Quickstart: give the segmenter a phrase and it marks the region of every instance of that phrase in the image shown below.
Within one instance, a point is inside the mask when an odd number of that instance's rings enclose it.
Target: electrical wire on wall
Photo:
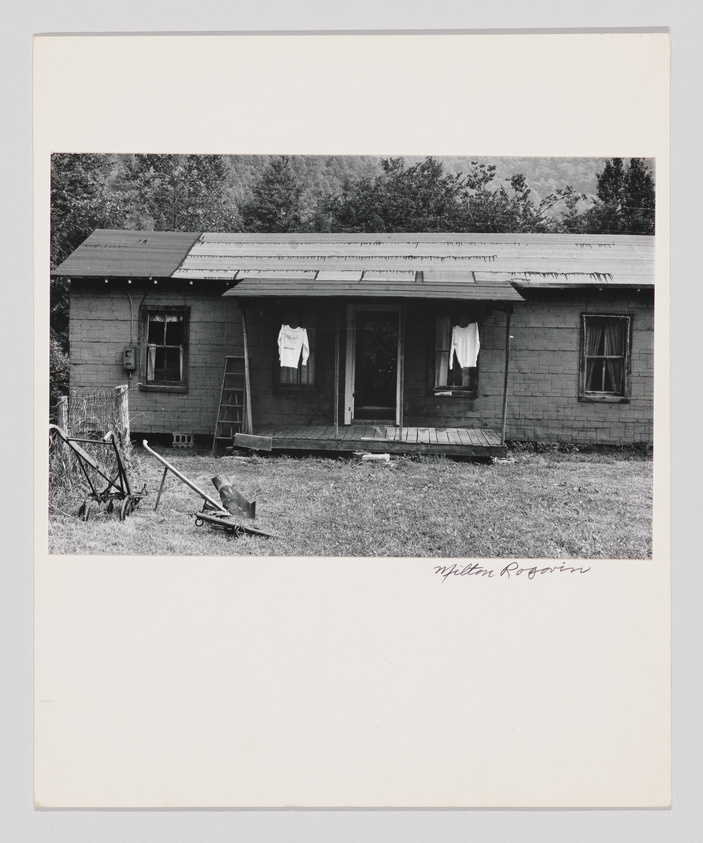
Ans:
[[[134,340],[135,330],[134,328],[135,312],[133,304],[133,299],[129,290],[126,290],[126,294],[129,300],[130,315],[129,326],[130,324],[129,343],[129,347],[134,349],[135,345]],[[147,283],[144,294],[139,304],[138,312],[141,312],[141,309],[149,293],[150,287],[148,283]],[[130,389],[134,388],[134,375],[132,370],[130,370],[128,376],[128,385]]]

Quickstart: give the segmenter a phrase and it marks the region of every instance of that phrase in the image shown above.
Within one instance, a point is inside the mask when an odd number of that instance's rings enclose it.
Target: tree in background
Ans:
[[[586,196],[577,193],[569,186],[556,190],[536,204],[525,175],[517,174],[506,180],[510,186],[495,185],[496,166],[472,161],[468,173],[446,173],[443,164],[429,156],[423,162],[407,167],[403,158],[382,159],[382,172],[374,177],[365,177],[347,183],[340,195],[329,200],[326,205],[326,230],[354,232],[546,232],[563,230],[555,211],[560,202],[573,208]]]
[[[251,199],[242,207],[242,226],[244,231],[271,233],[300,232],[306,230],[303,206],[303,186],[294,171],[290,157],[280,156],[270,161],[253,187]]]
[[[217,155],[128,155],[59,154],[52,157],[51,204],[51,255],[52,267],[56,266],[72,253],[96,228],[121,228],[151,230],[197,231],[201,230],[222,231],[238,230],[239,224],[236,209],[226,191],[230,171],[227,158]]]
[[[225,157],[218,155],[163,155],[148,154],[128,156],[123,162],[119,188],[129,200],[130,214],[127,223],[129,228],[163,231],[235,231],[240,228],[236,210],[226,192],[228,166]]]
[[[655,189],[654,180],[649,170],[641,159],[632,158],[625,179],[622,207],[624,217],[627,222],[627,229],[626,233],[639,235],[654,234],[655,230]]]
[[[654,179],[642,159],[632,158],[626,168],[621,158],[613,158],[606,163],[603,170],[597,177],[598,186],[596,203],[585,215],[586,230],[590,233],[650,235],[655,233],[655,192]]]
[[[62,153],[52,155],[51,168],[51,267],[55,267],[71,254],[96,228],[122,227],[125,219],[127,203],[124,196],[113,188],[119,169],[119,163],[114,156],[91,154],[71,154]]]
[[[388,158],[381,161],[382,172],[374,177],[366,177],[346,182],[340,194],[326,201],[327,230],[351,232],[432,232],[461,230],[464,214],[463,195],[466,180],[460,175],[446,174],[442,164],[430,156],[423,162],[407,167],[403,158]]]
[[[461,231],[482,233],[501,232],[523,232],[528,233],[558,231],[559,227],[558,219],[550,213],[562,198],[562,194],[572,188],[562,189],[550,194],[537,204],[533,200],[532,191],[524,174],[516,174],[507,179],[509,190],[503,185],[493,186],[496,166],[473,163],[467,178],[466,212]]]
[[[118,166],[113,156],[90,154],[60,154],[51,155],[51,200],[50,215],[51,225],[50,260],[52,269],[64,260],[97,228],[121,227],[125,217],[125,206],[120,195],[111,190]],[[69,281],[64,278],[50,280],[50,364],[52,404],[68,390],[69,318]]]
[[[578,206],[581,202],[587,200],[586,194],[578,194],[570,185],[558,192],[564,208],[559,221],[559,225],[561,232],[574,234],[587,233],[587,218],[588,210],[584,211]]]
[[[472,161],[465,180],[464,213],[460,229],[462,231],[472,231],[477,233],[496,232],[510,230],[512,214],[510,197],[504,186],[494,187],[497,166]]]
[[[50,369],[49,373],[50,377],[49,383],[50,387],[50,416],[55,419],[55,410],[59,397],[68,394],[69,386],[69,356],[62,346],[58,339],[52,334],[50,341]]]

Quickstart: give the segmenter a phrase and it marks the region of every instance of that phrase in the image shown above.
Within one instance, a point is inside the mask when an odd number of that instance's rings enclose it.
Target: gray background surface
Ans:
[[[699,482],[701,459],[696,425],[702,405],[697,359],[701,272],[696,252],[701,238],[700,89],[701,6],[691,0],[632,0],[565,3],[555,0],[524,2],[361,0],[355,2],[259,0],[204,0],[200,2],[135,0],[96,4],[94,0],[33,1],[6,5],[2,29],[2,190],[0,204],[3,269],[2,345],[1,520],[3,582],[0,613],[0,840],[85,843],[89,841],[299,841],[491,841],[689,841],[701,835],[701,630],[700,501]],[[631,29],[640,27],[669,27],[672,35],[672,422],[674,627],[674,805],[670,811],[362,811],[35,811],[32,802],[32,333],[31,36],[41,32],[130,32],[376,30]]]

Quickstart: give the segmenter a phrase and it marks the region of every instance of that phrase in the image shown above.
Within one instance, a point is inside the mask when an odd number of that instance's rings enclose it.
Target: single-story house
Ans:
[[[70,278],[70,388],[82,392],[128,383],[132,431],[154,435],[180,431],[230,442],[236,433],[259,436],[274,449],[347,450],[492,455],[504,453],[506,440],[624,444],[653,441],[654,237],[642,236],[531,234],[247,234],[96,230],[51,275]]]

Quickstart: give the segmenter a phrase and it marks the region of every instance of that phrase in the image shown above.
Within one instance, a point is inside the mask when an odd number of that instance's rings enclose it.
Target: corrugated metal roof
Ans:
[[[168,232],[156,232],[97,229],[51,274],[56,276],[83,277],[171,277],[200,235],[196,233]]]
[[[522,287],[619,286],[645,287],[654,285],[654,237],[639,236],[535,234],[240,234],[113,231],[95,231],[54,274],[106,277],[147,276],[233,281],[236,287],[227,294],[255,295],[252,285],[258,285],[259,295],[296,295],[439,296],[484,298],[513,284]]]
[[[306,270],[302,269],[296,270],[285,270],[281,269],[267,270],[255,269],[257,270],[241,270],[236,273],[235,278],[238,282],[245,279],[251,280],[264,279],[295,280],[315,280],[318,275],[317,270]]]

